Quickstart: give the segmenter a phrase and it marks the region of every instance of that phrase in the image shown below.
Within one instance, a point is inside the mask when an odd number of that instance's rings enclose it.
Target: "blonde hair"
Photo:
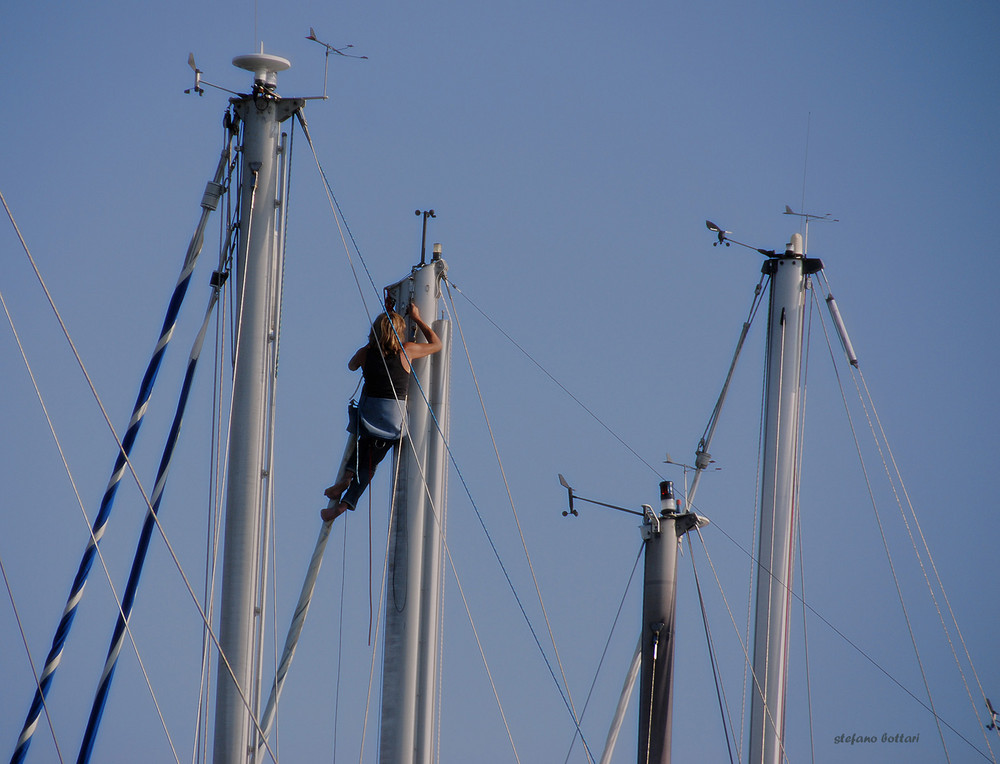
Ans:
[[[393,311],[389,311],[378,316],[373,323],[369,336],[369,345],[375,348],[380,348],[382,355],[389,356],[398,354],[401,349],[403,336],[405,332],[405,322],[403,317]]]

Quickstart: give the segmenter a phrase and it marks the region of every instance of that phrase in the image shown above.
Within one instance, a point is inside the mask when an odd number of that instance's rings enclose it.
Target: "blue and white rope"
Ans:
[[[207,331],[219,294],[217,289],[212,293],[203,323],[192,348],[173,420],[160,462],[150,506],[141,531],[123,598],[120,612],[114,630],[106,661],[97,690],[78,758],[78,764],[85,764],[90,760],[119,655],[124,643],[127,627],[142,571],[155,525],[158,512],[194,376]]]
[[[122,440],[117,458],[97,515],[92,526],[91,535],[81,561],[43,669],[27,716],[10,763],[20,764],[25,758],[55,672],[58,666],[89,576],[97,547],[106,530],[117,490],[127,465],[129,455],[142,423],[165,350],[173,334],[178,314],[186,294],[190,279],[202,247],[205,227],[209,214],[217,206],[218,194],[221,190],[220,184],[228,162],[230,149],[228,143],[223,150],[215,175],[201,203],[202,211],[198,225],[187,250],[182,268],[170,300],[159,337],[143,377],[127,430]]]

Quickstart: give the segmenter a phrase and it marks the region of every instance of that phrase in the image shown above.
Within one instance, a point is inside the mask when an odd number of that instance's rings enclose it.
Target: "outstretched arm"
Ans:
[[[405,354],[410,361],[437,353],[442,347],[442,341],[430,326],[422,318],[416,304],[411,302],[409,314],[414,323],[427,339],[427,343],[411,342],[405,343],[403,347]]]

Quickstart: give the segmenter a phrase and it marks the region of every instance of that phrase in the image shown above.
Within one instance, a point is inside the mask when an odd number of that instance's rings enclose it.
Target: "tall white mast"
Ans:
[[[446,448],[449,417],[449,392],[451,333],[449,321],[437,320],[441,280],[448,271],[437,244],[432,262],[415,267],[410,277],[389,290],[400,307],[413,301],[443,342],[442,351],[415,361],[409,389],[407,435],[401,440],[393,510],[386,611],[382,701],[381,764],[431,764],[437,708],[436,684],[439,661],[439,631],[448,454]]]
[[[278,312],[276,218],[280,184],[278,176],[279,124],[303,105],[301,99],[281,99],[275,94],[276,73],[291,66],[287,59],[261,53],[233,58],[234,66],[254,72],[253,94],[231,99],[243,125],[241,209],[235,305],[237,313],[236,354],[234,377],[219,632],[220,658],[218,667],[214,747],[215,764],[240,764],[248,760],[253,722],[256,716],[254,683],[255,625],[264,614],[255,612],[262,515],[267,477],[265,438],[269,407],[268,394],[274,375],[276,324]]]
[[[766,379],[765,429],[763,451],[760,538],[758,555],[753,667],[754,685],[752,693],[749,764],[777,764],[784,760],[783,742],[784,734],[793,550],[798,491],[797,457],[801,405],[800,386],[807,276],[823,268],[820,260],[805,258],[800,234],[795,234],[786,252],[766,261],[763,270],[771,276]]]

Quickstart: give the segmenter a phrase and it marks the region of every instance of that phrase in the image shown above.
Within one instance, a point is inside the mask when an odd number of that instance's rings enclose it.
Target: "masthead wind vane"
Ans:
[[[751,249],[767,257],[774,257],[776,253],[772,250],[768,250],[757,248],[743,242],[732,239],[728,236],[731,232],[723,229],[712,221],[706,220],[705,222],[707,229],[717,234],[718,242],[713,242],[713,246],[717,246],[721,243],[727,247],[732,243]]]
[[[309,32],[305,39],[313,41],[323,46],[327,49],[327,54],[332,53],[345,57],[367,60],[368,56],[362,56],[343,52],[354,47],[351,43],[339,48],[335,47],[318,39],[315,32],[314,28],[310,27]]]

